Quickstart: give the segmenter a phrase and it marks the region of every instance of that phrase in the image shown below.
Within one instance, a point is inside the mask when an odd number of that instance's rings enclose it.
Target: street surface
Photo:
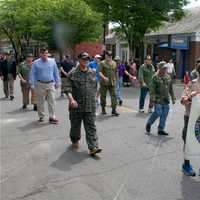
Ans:
[[[181,171],[182,160],[183,162],[181,133],[183,125],[183,117],[184,109],[182,105],[177,101],[176,105],[171,107],[166,130],[170,133],[169,137],[157,136],[156,123],[152,130],[152,135],[148,136],[144,134],[144,130],[148,115],[146,114],[137,114],[139,89],[130,87],[128,88],[123,88],[124,98],[125,98],[123,106],[118,109],[121,114],[120,117],[110,117],[111,108],[107,108],[109,115],[105,116],[99,115],[97,118],[97,128],[99,137],[100,147],[104,149],[99,158],[92,158],[88,156],[84,130],[82,132],[81,149],[77,152],[70,150],[69,130],[70,126],[68,117],[67,100],[59,97],[59,91],[57,94],[57,116],[60,121],[59,125],[50,125],[48,122],[48,114],[46,117],[46,122],[42,124],[37,123],[38,118],[37,113],[31,110],[32,106],[26,111],[21,110],[21,93],[18,80],[15,89],[16,98],[12,101],[1,99],[0,104],[0,110],[1,116],[0,121],[1,143],[0,147],[1,155],[1,200],[200,200],[200,177],[197,176],[193,178],[184,176]],[[182,90],[182,85],[176,85],[176,93],[178,100]],[[193,161],[192,163],[197,173],[200,165],[197,161]],[[3,98],[2,83],[0,84],[1,94]]]

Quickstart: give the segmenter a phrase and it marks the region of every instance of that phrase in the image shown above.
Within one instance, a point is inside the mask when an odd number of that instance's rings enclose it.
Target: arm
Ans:
[[[53,74],[55,83],[55,88],[57,89],[59,86],[59,82],[60,80],[58,68],[56,62],[54,62],[54,70]]]
[[[139,69],[139,73],[138,77],[141,85],[143,87],[147,86],[146,85],[144,81],[143,71],[143,67],[141,66]]]
[[[67,75],[69,74],[65,72],[62,66],[61,65],[60,69],[63,74],[65,74],[66,77]]]
[[[34,88],[35,87],[36,77],[36,73],[35,69],[36,65],[37,64],[33,63],[29,76],[29,81],[31,88]]]
[[[103,64],[101,63],[100,63],[99,74],[102,80],[108,82],[109,80],[105,75],[104,77],[103,70],[104,72],[103,68]]]
[[[176,98],[174,94],[173,84],[171,80],[170,82],[170,86],[169,91],[172,101],[173,104],[175,104]]]

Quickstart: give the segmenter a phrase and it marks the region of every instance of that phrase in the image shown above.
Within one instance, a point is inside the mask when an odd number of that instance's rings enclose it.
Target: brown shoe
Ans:
[[[90,150],[89,151],[89,155],[94,156],[96,154],[101,152],[103,150],[99,148],[95,148]]]
[[[75,142],[77,143],[72,143],[72,148],[76,150],[78,150],[80,147],[79,142]]]
[[[49,118],[49,123],[54,124],[58,124],[59,122],[60,121],[55,118]]]
[[[41,123],[44,122],[44,118],[42,117],[40,117],[38,121],[39,122]]]

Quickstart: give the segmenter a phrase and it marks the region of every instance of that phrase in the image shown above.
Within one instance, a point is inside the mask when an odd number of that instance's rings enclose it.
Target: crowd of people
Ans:
[[[163,60],[153,65],[152,60],[149,54],[145,59],[144,63],[138,68],[135,61],[131,60],[129,67],[117,56],[113,59],[111,51],[105,51],[105,58],[103,59],[101,55],[96,55],[92,61],[90,55],[85,52],[78,55],[78,61],[75,65],[69,54],[65,56],[64,60],[60,63],[60,67],[57,66],[55,59],[49,57],[49,53],[47,48],[41,48],[40,53],[40,58],[34,60],[33,54],[27,54],[25,61],[17,65],[9,53],[4,53],[0,59],[0,75],[3,82],[3,86],[5,98],[10,98],[11,102],[14,98],[14,82],[17,76],[19,76],[22,94],[22,108],[26,109],[29,104],[29,96],[31,92],[31,103],[33,106],[33,110],[38,112],[39,123],[44,122],[45,118],[44,104],[47,100],[49,115],[49,123],[58,124],[59,122],[55,115],[55,91],[59,88],[61,82],[61,97],[67,94],[69,109],[69,119],[71,124],[70,135],[73,149],[79,149],[79,141],[81,138],[81,123],[83,122],[86,134],[86,139],[90,155],[94,155],[103,151],[99,146],[95,120],[98,108],[101,106],[101,114],[106,116],[107,112],[106,107],[107,104],[106,99],[108,90],[111,98],[111,116],[119,116],[120,114],[117,109],[118,104],[121,107],[124,102],[122,91],[123,81],[128,78],[135,86],[138,83],[140,87],[139,106],[139,113],[144,113],[145,100],[148,93],[150,97],[148,111],[150,114],[146,124],[146,134],[149,135],[151,131],[151,127],[157,119],[159,119],[158,134],[166,136],[169,134],[165,131],[165,126],[170,106],[170,101],[175,105],[176,99],[173,88],[173,80],[176,74],[172,58],[168,63]],[[181,102],[186,108],[184,119],[183,139],[185,144],[191,104],[193,96],[200,94],[200,59],[197,59],[196,67],[192,72],[190,77],[187,72],[187,80]],[[185,175],[196,176],[188,158],[185,158],[182,168]]]

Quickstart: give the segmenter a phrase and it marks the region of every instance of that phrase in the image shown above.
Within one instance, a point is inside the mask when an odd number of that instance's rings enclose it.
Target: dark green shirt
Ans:
[[[95,104],[95,98],[97,86],[96,77],[96,73],[91,69],[89,67],[87,71],[81,71],[78,66],[76,68],[71,70],[68,75],[66,83],[63,86],[65,93],[71,93],[73,97],[77,102],[78,104],[78,108],[70,108],[70,111],[81,112],[95,112],[96,105]]]
[[[175,100],[174,92],[173,87],[172,81],[170,76],[167,74],[163,76],[158,75],[160,74],[155,74],[153,77],[151,87],[151,98],[154,103],[159,104],[166,104],[170,103],[170,95],[173,101],[174,100]]]

